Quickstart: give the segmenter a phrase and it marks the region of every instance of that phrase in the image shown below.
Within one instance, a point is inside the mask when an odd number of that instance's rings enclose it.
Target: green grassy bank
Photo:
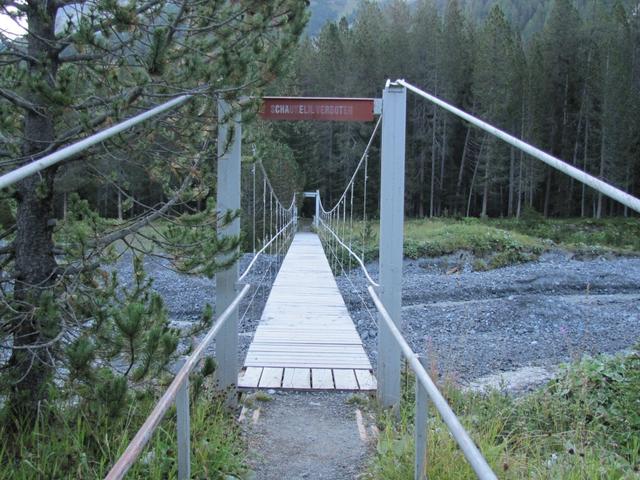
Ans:
[[[442,385],[444,394],[500,479],[638,479],[640,468],[640,355],[636,349],[630,356],[588,358],[564,368],[557,378],[532,394],[517,398],[496,391],[481,393],[465,393],[450,385]],[[366,476],[369,480],[405,480],[413,477],[413,417],[414,413],[413,384],[410,380],[404,394],[399,420],[389,412],[380,412],[378,416],[381,432],[376,452]],[[433,409],[430,413],[428,468],[429,478],[458,480],[476,478],[450,434]]]

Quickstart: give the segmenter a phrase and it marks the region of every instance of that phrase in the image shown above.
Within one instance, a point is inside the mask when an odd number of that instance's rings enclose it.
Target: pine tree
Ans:
[[[137,204],[136,218],[115,227],[101,220],[87,202],[76,200],[66,222],[55,225],[56,179],[63,166],[52,167],[17,184],[14,195],[17,207],[15,228],[4,267],[11,275],[3,278],[2,325],[3,341],[12,345],[12,354],[3,371],[3,385],[11,391],[7,406],[13,418],[33,419],[60,364],[72,364],[70,381],[92,372],[86,365],[106,365],[117,356],[131,362],[121,377],[134,381],[156,368],[156,352],[160,365],[175,346],[159,301],[140,285],[127,294],[128,303],[118,306],[118,283],[101,266],[114,254],[113,244],[126,238],[130,249],[146,250],[128,240],[143,227],[203,199],[207,209],[178,218],[175,225],[156,240],[164,250],[174,253],[177,267],[213,274],[221,265],[216,259],[218,253],[234,251],[239,239],[219,241],[212,226],[231,219],[233,215],[219,217],[211,200],[211,166],[215,153],[215,99],[221,96],[232,102],[241,95],[260,95],[262,88],[278,74],[287,53],[304,29],[306,2],[302,0],[254,1],[133,0],[78,3],[63,1],[30,0],[23,2],[1,2],[28,23],[28,34],[4,45],[0,75],[0,106],[8,140],[4,149],[11,160],[4,163],[11,168],[51,152],[65,144],[181,93],[194,93],[198,96],[186,107],[144,127],[122,135],[72,160],[85,165],[87,174],[99,174],[95,161],[114,156],[144,170],[162,192],[155,209]],[[175,244],[193,246],[178,256]]]

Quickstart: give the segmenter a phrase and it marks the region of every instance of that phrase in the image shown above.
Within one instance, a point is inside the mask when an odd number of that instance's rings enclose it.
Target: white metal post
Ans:
[[[415,446],[415,467],[414,480],[426,480],[427,476],[426,471],[428,447],[428,414],[429,400],[427,391],[422,385],[416,376],[415,389],[416,387],[415,412],[415,428],[414,432]],[[426,356],[419,357],[420,362],[425,369],[428,368]]]
[[[229,210],[235,211],[240,209],[241,205],[241,141],[242,135],[240,115],[236,114],[232,123],[228,118],[231,107],[226,101],[218,100],[218,150],[217,173],[217,211],[222,214]],[[216,358],[218,366],[217,378],[219,389],[228,390],[227,403],[235,406],[238,369],[238,313],[236,308],[218,335],[216,342]],[[238,266],[236,262],[229,268],[216,274],[216,317],[222,313],[233,300],[236,295],[236,285],[238,278]],[[240,221],[238,217],[230,225],[218,229],[219,236],[240,236]],[[233,123],[233,133],[231,127]]]
[[[315,227],[319,227],[320,209],[320,195],[319,190],[316,190],[315,201],[315,212],[314,223]]]
[[[388,81],[383,93],[383,106],[381,160],[380,235],[379,258],[380,280],[380,297],[384,306],[399,329],[401,329],[401,291],[403,256],[404,193],[405,177],[406,96],[406,88]],[[400,401],[400,391],[401,351],[384,321],[380,320],[378,339],[378,399],[383,406],[392,406]]]
[[[191,478],[190,461],[190,418],[189,395],[189,379],[187,377],[179,388],[176,398],[177,420],[178,465],[178,480],[187,480]]]

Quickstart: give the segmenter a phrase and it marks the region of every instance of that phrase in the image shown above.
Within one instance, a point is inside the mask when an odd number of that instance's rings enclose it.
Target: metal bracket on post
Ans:
[[[384,114],[382,118],[380,221],[380,229],[379,264],[381,292],[381,300],[397,327],[401,330],[401,291],[403,256],[404,199],[405,175],[406,107],[406,91],[405,87],[388,81],[383,92],[383,104]],[[392,406],[399,402],[401,393],[400,389],[401,351],[384,321],[380,319],[378,341],[378,398],[382,406]]]
[[[229,210],[236,211],[241,208],[241,145],[242,135],[241,122],[239,113],[234,116],[233,123],[228,119],[232,107],[223,100],[218,100],[218,108],[217,187],[217,210],[222,215]],[[236,390],[238,370],[238,313],[236,309],[221,329],[216,339],[216,359],[218,366],[217,378],[219,389],[227,391],[227,404],[234,407],[237,400]],[[220,315],[234,300],[236,293],[236,285],[238,278],[238,266],[237,261],[229,268],[216,274],[216,317]],[[240,236],[240,221],[238,217],[227,226],[218,228],[218,236]]]

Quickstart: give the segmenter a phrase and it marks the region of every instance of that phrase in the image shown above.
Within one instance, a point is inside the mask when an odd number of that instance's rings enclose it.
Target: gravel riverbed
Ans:
[[[402,325],[405,336],[415,352],[426,355],[438,373],[466,383],[490,374],[513,371],[527,367],[540,367],[548,369],[586,354],[615,353],[633,346],[640,338],[640,258],[624,258],[577,260],[568,252],[557,251],[543,255],[539,261],[483,272],[471,271],[469,259],[463,254],[435,259],[405,260],[402,290],[403,294]],[[372,362],[377,361],[377,336],[372,304],[362,293],[365,284],[364,277],[359,271],[337,279]],[[368,270],[377,278],[377,265],[371,264]]]
[[[471,260],[465,253],[436,259],[404,260],[402,329],[414,351],[426,355],[440,374],[465,382],[487,375],[530,367],[549,368],[585,354],[612,353],[632,347],[640,339],[640,258],[577,259],[567,252],[557,251],[543,255],[539,261],[483,272],[471,272]],[[169,269],[164,262],[151,259],[145,262],[146,271],[154,280],[154,288],[163,296],[172,321],[178,326],[185,327],[198,320],[206,303],[215,304],[215,280],[179,274]],[[366,292],[364,274],[354,269],[350,274],[337,276],[337,282],[374,366],[377,360],[377,331],[375,310]],[[253,288],[240,307],[240,361],[244,359],[274,278],[274,257],[261,256],[247,280],[254,285],[261,284],[259,289]],[[123,280],[131,277],[131,262],[125,259],[117,266]],[[246,255],[240,261],[240,272],[247,266],[252,256]],[[373,277],[377,277],[377,262],[367,266]]]

